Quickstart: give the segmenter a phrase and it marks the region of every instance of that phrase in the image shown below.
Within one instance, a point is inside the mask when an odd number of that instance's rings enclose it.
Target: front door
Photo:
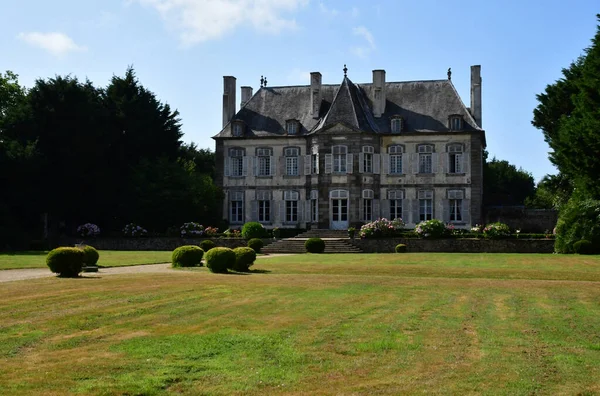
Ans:
[[[331,208],[332,212],[331,221],[331,229],[338,230],[342,230],[347,229],[349,224],[348,219],[348,199],[331,199]]]

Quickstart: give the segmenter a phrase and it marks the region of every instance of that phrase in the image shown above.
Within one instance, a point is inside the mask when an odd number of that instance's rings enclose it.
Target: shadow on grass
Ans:
[[[269,273],[273,272],[269,270],[257,269],[252,269],[254,270],[250,270],[250,273],[263,274]]]
[[[5,252],[0,252],[0,255],[17,256],[25,256],[38,255],[36,256],[44,255],[44,256],[48,254],[48,251],[17,251],[11,252],[13,251],[9,251]]]

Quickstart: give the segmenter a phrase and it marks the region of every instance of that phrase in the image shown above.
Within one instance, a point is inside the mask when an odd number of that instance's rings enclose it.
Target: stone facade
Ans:
[[[485,134],[481,127],[481,82],[479,66],[473,66],[472,73],[471,106],[475,112],[465,107],[450,80],[386,83],[384,70],[373,70],[373,83],[353,84],[346,75],[340,85],[322,85],[320,72],[311,73],[310,85],[293,87],[268,87],[261,82],[261,88],[249,99],[251,88],[243,87],[241,109],[237,112],[231,109],[235,104],[235,77],[224,77],[223,114],[223,130],[216,136],[217,184],[224,189],[223,216],[234,226],[250,221],[259,221],[267,227],[341,229],[360,225],[381,217],[393,219],[400,216],[410,228],[424,219],[436,218],[463,228],[482,222],[482,152],[485,147]]]

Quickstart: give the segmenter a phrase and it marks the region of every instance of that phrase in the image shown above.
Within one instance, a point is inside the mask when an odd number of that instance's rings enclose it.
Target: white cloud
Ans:
[[[374,38],[372,34],[366,27],[362,26],[358,26],[353,29],[353,34],[359,36],[363,37],[369,44],[370,48],[375,48],[375,43]]]
[[[333,8],[328,8],[322,1],[320,2],[319,3],[319,10],[324,14],[328,16],[333,17],[337,16],[339,13],[339,11],[337,9]]]
[[[285,30],[297,28],[296,21],[288,15],[307,4],[309,0],[131,0],[156,9],[168,26],[178,32],[183,45],[188,46],[213,39],[219,38],[233,31],[241,25],[249,25],[258,31],[275,34]]]
[[[17,37],[30,45],[40,48],[50,53],[55,56],[62,56],[71,52],[86,51],[86,47],[77,45],[70,37],[63,33],[55,32],[44,33],[36,32],[28,32],[26,33],[20,33]]]

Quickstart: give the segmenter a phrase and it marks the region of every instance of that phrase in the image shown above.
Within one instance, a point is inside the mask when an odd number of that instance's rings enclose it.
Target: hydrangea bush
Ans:
[[[402,220],[398,218],[390,221],[390,220],[384,218],[380,218],[370,223],[363,225],[360,230],[360,237],[364,238],[385,237],[394,236],[404,228],[405,224]]]
[[[415,227],[415,231],[420,237],[425,238],[440,238],[446,235],[448,231],[445,224],[441,221],[437,219],[433,219],[421,222]]]
[[[100,228],[96,225],[92,223],[87,223],[77,227],[77,232],[80,236],[85,237],[94,237],[99,235],[100,233]]]
[[[142,227],[134,223],[129,223],[124,227],[122,231],[125,236],[130,237],[142,237],[147,235],[148,231]]]
[[[194,222],[187,222],[189,223],[184,223],[180,228],[180,233],[181,237],[199,237],[203,235],[204,233],[204,228],[201,224]]]
[[[486,225],[483,229],[483,233],[486,238],[499,238],[506,237],[510,236],[510,229],[508,225],[500,222],[492,223]]]

